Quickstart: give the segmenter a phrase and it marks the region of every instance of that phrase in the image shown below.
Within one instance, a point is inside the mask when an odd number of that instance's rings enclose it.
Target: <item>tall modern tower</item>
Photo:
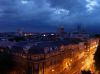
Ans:
[[[64,30],[64,26],[62,25],[60,25],[58,29],[58,32],[62,34],[62,33],[66,32]]]

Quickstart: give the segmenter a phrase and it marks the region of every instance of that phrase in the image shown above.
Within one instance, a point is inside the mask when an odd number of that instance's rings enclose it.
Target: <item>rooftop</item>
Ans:
[[[68,40],[70,39],[63,41],[40,41],[36,42],[32,41],[27,41],[19,42],[15,43],[12,47],[12,51],[14,52],[18,52],[18,53],[22,52],[25,53],[26,52],[34,54],[41,54],[48,53],[58,50],[61,45],[66,45],[74,43],[78,43],[78,41],[76,42],[73,40]]]

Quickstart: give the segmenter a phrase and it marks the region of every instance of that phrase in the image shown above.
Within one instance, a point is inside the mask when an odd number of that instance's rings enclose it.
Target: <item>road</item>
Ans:
[[[84,71],[86,67],[87,69],[90,68],[91,64],[93,64],[93,56],[94,58],[93,54],[94,54],[93,50],[90,52],[91,51],[85,52],[84,56],[82,52],[82,54],[79,54],[82,56],[78,58],[78,56],[75,60],[74,58],[75,61],[71,64],[70,70],[65,69],[61,74],[80,74],[80,73],[83,67]],[[83,52],[84,52],[84,51],[83,50]]]

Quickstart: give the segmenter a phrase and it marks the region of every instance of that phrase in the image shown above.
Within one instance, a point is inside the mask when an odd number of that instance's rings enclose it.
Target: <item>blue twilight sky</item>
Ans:
[[[95,32],[100,32],[99,28],[100,20],[100,0],[0,0],[0,31],[16,31],[16,29],[21,28],[25,30],[26,31],[55,31],[57,27],[61,24],[63,24],[65,27],[67,32],[68,31],[72,30],[77,26],[75,25],[80,24],[84,26],[88,31]]]

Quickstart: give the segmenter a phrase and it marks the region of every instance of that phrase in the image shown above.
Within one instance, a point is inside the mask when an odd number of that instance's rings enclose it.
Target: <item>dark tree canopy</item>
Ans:
[[[98,71],[99,69],[100,71],[100,43],[99,41],[99,45],[95,54],[95,58],[94,56],[95,61],[95,65]]]
[[[82,71],[82,74],[91,74],[91,71]]]
[[[8,74],[8,72],[10,72],[14,67],[14,62],[11,54],[9,54],[5,52],[0,52],[0,74]]]

